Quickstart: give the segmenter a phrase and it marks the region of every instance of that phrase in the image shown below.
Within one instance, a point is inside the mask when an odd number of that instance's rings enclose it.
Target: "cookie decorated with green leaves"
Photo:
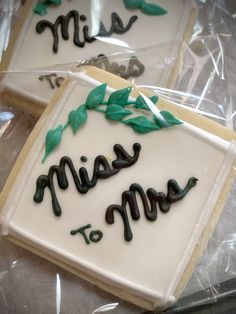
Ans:
[[[194,24],[195,20],[191,14],[196,9],[191,2],[184,2],[180,0],[154,0],[150,1],[142,0],[115,0],[111,1],[99,0],[99,15],[96,1],[88,0],[28,0],[21,3],[21,14],[12,34],[11,42],[0,63],[0,71],[9,71],[1,82],[4,89],[4,97],[11,100],[13,104],[20,106],[38,116],[43,110],[69,73],[82,64],[89,64],[103,69],[121,77],[153,85],[164,86],[176,76],[171,75],[176,65],[182,41],[186,39],[186,29],[191,30]],[[166,65],[166,58],[174,61]]]
[[[233,168],[235,161],[235,134],[218,124],[179,108],[144,90],[139,90],[126,81],[96,68],[85,67],[64,83],[42,116],[25,146],[7,182],[0,199],[1,216],[1,233],[8,239],[50,260],[118,296],[147,309],[161,309],[168,308],[178,299],[205,247],[225,201],[233,179]]]

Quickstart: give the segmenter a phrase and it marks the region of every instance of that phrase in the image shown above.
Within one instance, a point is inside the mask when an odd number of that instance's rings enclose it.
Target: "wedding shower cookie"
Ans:
[[[25,146],[5,186],[0,198],[1,218],[1,233],[10,240],[42,256],[90,281],[107,291],[147,309],[166,308],[175,302],[186,284],[203,250],[219,216],[233,179],[233,167],[235,160],[235,133],[213,122],[181,109],[143,90],[136,90],[126,81],[96,68],[84,67],[71,79],[66,81],[46,109]]]
[[[65,0],[60,4],[52,4],[42,10],[36,10],[38,1],[26,1],[19,24],[15,28],[17,33],[12,40],[8,50],[3,59],[0,70],[19,71],[27,71],[24,73],[8,74],[2,83],[7,95],[12,97],[14,101],[20,105],[37,113],[37,104],[46,105],[60,85],[64,78],[73,67],[82,63],[95,65],[111,72],[124,78],[137,79],[142,78],[143,83],[162,86],[167,84],[181,46],[186,34],[186,30],[192,29],[194,23],[192,2],[179,0],[175,1],[167,0],[154,0],[148,5],[145,1],[115,0],[111,1],[103,0],[93,1]],[[159,11],[152,11],[152,5],[160,7]],[[140,2],[146,4],[140,7],[136,4]],[[45,13],[43,16],[34,12]],[[175,78],[172,74],[171,79]],[[35,103],[36,108],[32,107]]]

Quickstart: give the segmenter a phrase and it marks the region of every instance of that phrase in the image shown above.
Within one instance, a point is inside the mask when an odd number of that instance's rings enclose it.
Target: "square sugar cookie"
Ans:
[[[96,68],[85,67],[76,73],[73,80],[66,80],[41,117],[22,151],[1,195],[0,201],[1,233],[10,240],[42,256],[92,282],[102,288],[118,296],[147,309],[160,309],[167,308],[176,301],[189,279],[193,270],[205,247],[222,209],[234,177],[233,166],[235,162],[235,133],[205,118],[179,108],[142,90],[136,90],[126,81]]]
[[[38,1],[27,1],[23,8],[21,18],[15,28],[15,33],[0,66],[0,70],[23,71],[6,75],[2,83],[5,97],[12,97],[15,103],[38,115],[44,108],[37,108],[37,105],[46,105],[66,75],[66,71],[70,70],[80,62],[90,63],[121,76],[125,78],[142,78],[142,82],[159,86],[164,86],[175,79],[173,73],[174,67],[179,65],[176,58],[180,53],[182,41],[189,38],[196,18],[196,9],[192,1],[153,0],[152,4],[160,5],[166,12],[162,15],[154,16],[143,13],[140,9],[130,9],[126,7],[123,0],[99,0],[95,1],[65,0],[61,4],[48,6],[46,15],[42,16],[34,13],[33,9]],[[64,68],[61,64],[72,64]]]

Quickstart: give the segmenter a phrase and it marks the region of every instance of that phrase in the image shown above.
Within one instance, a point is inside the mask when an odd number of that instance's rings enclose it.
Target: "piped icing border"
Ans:
[[[236,156],[236,142],[230,142],[228,148],[227,153],[222,164],[210,193],[207,198],[204,205],[195,228],[192,233],[192,235],[188,242],[187,246],[182,257],[182,260],[179,265],[177,271],[177,275],[173,279],[166,290],[165,296],[168,300],[173,293],[175,291],[179,281],[188,261],[188,256],[193,254],[194,247],[197,243],[197,239],[199,239],[201,235],[202,231],[202,226],[205,225],[205,221],[208,221],[212,212],[212,208],[216,205],[219,195],[222,190],[224,186],[225,181],[231,170],[235,160]]]
[[[19,235],[22,240],[31,239],[35,243],[41,248],[45,249],[48,254],[56,258],[60,256],[65,264],[68,259],[74,267],[81,265],[80,270],[83,271],[89,270],[90,274],[103,281],[109,284],[111,283],[118,282],[118,285],[121,287],[130,289],[131,294],[133,292],[141,297],[145,297],[148,300],[152,302],[158,300],[166,299],[165,294],[164,294],[145,288],[141,285],[135,284],[116,275],[110,275],[105,271],[101,270],[100,268],[82,260],[78,257],[76,258],[71,254],[61,249],[55,247],[55,246],[45,243],[37,237],[32,236],[28,233],[23,230],[10,222],[9,227],[13,234]],[[167,300],[174,303],[175,297],[171,296]]]
[[[42,248],[46,249],[48,254],[52,256],[51,251],[56,258],[59,252],[60,258],[64,256],[64,263],[68,259],[76,268],[76,265],[81,264],[81,271],[89,269],[96,277],[104,280],[108,283],[114,283],[117,281],[121,287],[128,287],[133,292],[140,296],[144,296],[150,301],[162,300],[163,304],[167,302],[170,304],[174,303],[176,299],[174,295],[175,290],[178,283],[188,262],[188,257],[192,254],[194,242],[196,244],[200,234],[202,225],[205,225],[205,221],[210,217],[211,210],[215,203],[219,192],[222,188],[225,180],[232,166],[233,161],[235,160],[236,148],[235,143],[231,143],[228,148],[228,152],[222,164],[222,166],[218,174],[216,182],[218,182],[213,187],[209,196],[206,201],[205,206],[206,210],[202,211],[198,221],[183,255],[182,260],[172,281],[164,293],[158,293],[149,289],[145,289],[137,284],[134,284],[119,277],[114,275],[110,276],[99,268],[86,262],[82,261],[78,258],[75,258],[70,254],[60,249],[56,249],[55,246],[47,244],[36,237],[32,236],[20,228],[14,225],[14,223],[9,222],[10,218],[14,211],[14,204],[11,209],[13,211],[7,216],[3,222],[2,234],[8,235],[10,230],[10,234],[17,234],[22,239],[30,239]],[[15,200],[15,205],[22,192],[19,192],[18,196]],[[27,179],[24,179],[23,186],[27,183]]]

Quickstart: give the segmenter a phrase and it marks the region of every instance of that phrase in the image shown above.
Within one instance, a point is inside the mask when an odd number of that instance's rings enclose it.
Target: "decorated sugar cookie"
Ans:
[[[118,296],[147,309],[160,309],[167,308],[176,301],[187,282],[205,246],[220,213],[233,179],[233,167],[235,160],[235,133],[211,121],[180,109],[145,91],[136,90],[129,82],[95,68],[83,67],[72,79],[65,81],[39,121],[21,154],[0,198],[1,218],[1,233],[10,240],[54,262]]]
[[[101,0],[95,1],[66,0],[62,1],[28,1],[24,4],[22,15],[16,28],[16,33],[2,61],[0,70],[19,71],[27,71],[19,75],[8,74],[2,82],[4,89],[14,94],[16,103],[24,107],[31,109],[26,99],[37,104],[46,105],[60,84],[61,80],[68,74],[64,73],[77,65],[86,64],[94,65],[126,79],[135,79],[137,83],[140,77],[144,83],[161,86],[167,83],[177,59],[182,42],[185,38],[185,29],[192,29],[194,22],[191,14],[194,10],[192,2],[179,0],[175,1],[154,0],[149,3],[143,0],[138,1],[116,0],[111,1]],[[172,60],[167,66],[165,60]],[[35,71],[26,73],[31,69],[38,69]]]

